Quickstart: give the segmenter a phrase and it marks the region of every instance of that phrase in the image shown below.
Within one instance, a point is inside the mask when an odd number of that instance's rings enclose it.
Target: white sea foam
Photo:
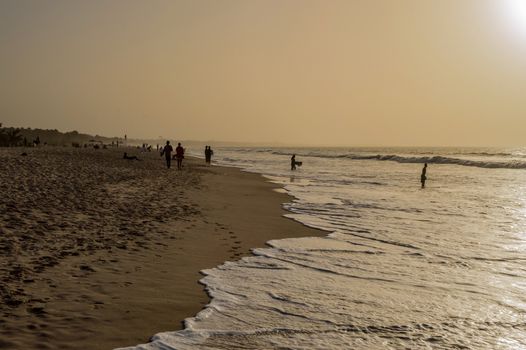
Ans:
[[[256,249],[253,256],[205,271],[203,282],[212,298],[211,304],[194,318],[186,319],[186,330],[156,334],[151,343],[132,348],[137,349],[385,349],[431,349],[517,349],[526,347],[526,271],[523,266],[526,261],[526,171],[501,168],[487,169],[449,162],[429,164],[427,189],[418,189],[421,165],[410,162],[378,162],[376,158],[366,158],[372,153],[397,154],[404,159],[424,160],[462,157],[463,161],[495,163],[520,161],[521,150],[455,149],[426,150],[256,149],[215,149],[215,155],[221,162],[265,174],[295,196],[295,201],[286,204],[290,218],[328,231],[328,237],[277,240],[269,242],[270,247]],[[287,169],[291,152],[304,162],[303,167],[293,173]],[[363,159],[336,156],[339,154],[363,155]]]
[[[301,152],[296,155],[307,157],[332,158],[345,158],[353,160],[367,160],[392,161],[402,163],[420,163],[443,164],[450,164],[475,167],[488,168],[526,169],[526,161],[524,161],[525,156],[519,156],[509,153],[498,152],[496,153],[478,152],[462,153],[454,154],[464,158],[436,155],[408,155],[386,154],[362,154],[352,153],[330,154],[318,151],[312,152]],[[286,155],[291,152],[276,151],[272,151],[272,154],[279,155]],[[465,158],[467,156],[475,156],[480,159],[473,159]],[[501,161],[495,161],[495,157],[505,158]]]

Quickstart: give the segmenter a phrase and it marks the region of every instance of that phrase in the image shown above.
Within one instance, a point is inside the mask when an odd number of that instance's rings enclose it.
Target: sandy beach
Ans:
[[[98,150],[49,147],[25,150],[28,156],[21,156],[22,148],[0,149],[0,255],[0,298],[0,349],[109,349],[143,343],[157,332],[180,329],[184,318],[193,316],[208,303],[208,298],[198,280],[202,277],[198,271],[251,254],[249,249],[264,246],[267,240],[285,237],[317,236],[325,234],[283,217],[281,204],[292,199],[287,195],[273,190],[277,187],[256,174],[244,173],[235,168],[207,167],[201,159],[186,159],[183,171],[167,170],[157,152],[143,153],[128,148],[128,153],[137,155],[142,161],[122,160],[123,149]]]

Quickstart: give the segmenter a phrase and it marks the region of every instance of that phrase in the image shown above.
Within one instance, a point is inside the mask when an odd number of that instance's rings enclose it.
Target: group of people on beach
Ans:
[[[184,157],[185,150],[179,142],[175,150],[175,154],[172,146],[169,141],[166,141],[165,147],[159,147],[157,144],[157,150],[160,150],[160,157],[165,156],[166,165],[168,169],[171,168],[171,161],[176,159],[177,163],[177,167],[180,171],[183,166],[182,164]],[[204,152],[205,154],[205,162],[210,165],[213,152],[211,146],[207,145]],[[130,160],[141,160],[136,156],[131,156],[124,152],[123,159]],[[146,148],[144,143],[142,148]]]
[[[161,149],[161,156],[165,156],[167,168],[171,168],[171,160],[174,159],[177,161],[177,167],[179,170],[182,169],[182,162],[184,158],[185,149],[181,145],[179,142],[175,150],[175,155],[172,156],[173,148],[170,144],[170,141],[166,141],[166,145]],[[206,144],[204,154],[205,152],[205,162],[210,165],[213,151],[209,145]]]
[[[182,162],[184,158],[185,150],[179,142],[175,150],[175,155],[172,155],[173,151],[173,147],[171,146],[170,141],[166,141],[166,144],[163,148],[162,146],[160,154],[162,158],[163,154],[165,157],[167,168],[171,168],[171,160],[175,159],[177,162],[177,167],[179,170],[182,169]],[[209,145],[206,145],[204,150],[205,158],[205,162],[210,165],[213,151]],[[420,176],[421,188],[425,188],[425,184],[427,179],[427,163],[425,163]],[[296,156],[294,153],[291,158],[291,171],[295,171],[297,166],[301,166],[303,162],[296,161]],[[139,159],[135,156],[128,156],[127,153],[124,153],[124,159],[135,160]]]
[[[174,159],[177,161],[177,167],[180,171],[182,168],[182,162],[184,158],[184,153],[185,151],[180,142],[178,145],[175,150],[175,155],[172,156],[173,150],[174,152],[172,145],[171,147],[170,141],[166,141],[166,145],[162,148],[160,154],[162,158],[163,154],[165,157],[167,168],[171,168],[171,160]]]

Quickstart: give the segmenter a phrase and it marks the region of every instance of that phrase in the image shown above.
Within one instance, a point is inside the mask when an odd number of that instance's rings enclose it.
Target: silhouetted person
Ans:
[[[209,154],[209,158],[208,162],[209,164],[211,163],[211,159],[214,153],[212,149],[211,150],[211,146],[208,146]]]
[[[163,156],[164,155],[166,160],[167,168],[170,168],[171,166],[171,154],[173,151],[173,149],[169,141],[166,141],[166,145],[164,147],[161,152],[161,156]]]
[[[181,145],[181,143],[178,143],[178,145],[176,148],[176,154],[175,156],[177,161],[177,165],[178,169],[181,169],[182,167],[182,162],[184,158],[184,149]]]
[[[291,158],[291,171],[296,170],[296,166],[295,155],[294,153]]]
[[[210,164],[211,162],[211,158],[213,154],[213,151],[211,150],[211,146],[205,146],[205,160],[207,164]]]
[[[132,160],[139,160],[137,156],[128,156],[126,151],[125,153],[124,151],[123,159]]]
[[[427,164],[426,162],[422,170],[421,177],[421,188],[425,188],[425,183],[427,178],[426,176],[427,168]]]

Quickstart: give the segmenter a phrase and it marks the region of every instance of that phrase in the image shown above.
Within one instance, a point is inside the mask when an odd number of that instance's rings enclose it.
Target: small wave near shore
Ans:
[[[351,153],[341,154],[325,154],[314,152],[300,152],[297,156],[327,158],[344,158],[354,160],[367,160],[390,161],[401,163],[419,163],[442,164],[448,164],[473,167],[488,168],[522,169],[526,169],[526,161],[521,160],[526,156],[521,156],[516,160],[517,156],[509,153],[494,153],[480,152],[462,153],[463,158],[458,158],[454,157],[437,155],[417,156],[390,154],[355,154]],[[286,155],[289,153],[277,151],[271,152],[276,155]],[[506,158],[500,161],[492,160],[497,157]],[[473,156],[479,157],[476,159],[469,159],[464,157]],[[480,159],[480,157],[489,158],[491,159]]]
[[[398,156],[378,156],[378,154],[397,154],[397,150],[368,150],[360,153],[329,149],[254,149],[219,149],[221,162],[264,174],[284,187],[295,199],[284,206],[290,212],[287,216],[306,225],[327,231],[327,237],[285,239],[269,242],[269,247],[254,249],[254,255],[204,271],[203,283],[212,298],[211,303],[195,317],[186,320],[186,327],[183,331],[159,333],[147,344],[134,349],[244,349],[249,348],[330,349],[430,349],[513,349],[526,347],[526,309],[523,302],[525,273],[522,267],[526,250],[526,221],[524,214],[526,210],[526,173],[516,166],[482,166],[470,162],[500,163],[520,161],[519,155],[481,155],[487,150],[470,150],[468,157],[462,149],[431,153],[427,150],[413,150]],[[427,189],[421,191],[419,183],[420,162],[429,162]],[[289,157],[294,152],[304,165],[293,173],[287,167]],[[395,160],[389,163],[370,160]]]

